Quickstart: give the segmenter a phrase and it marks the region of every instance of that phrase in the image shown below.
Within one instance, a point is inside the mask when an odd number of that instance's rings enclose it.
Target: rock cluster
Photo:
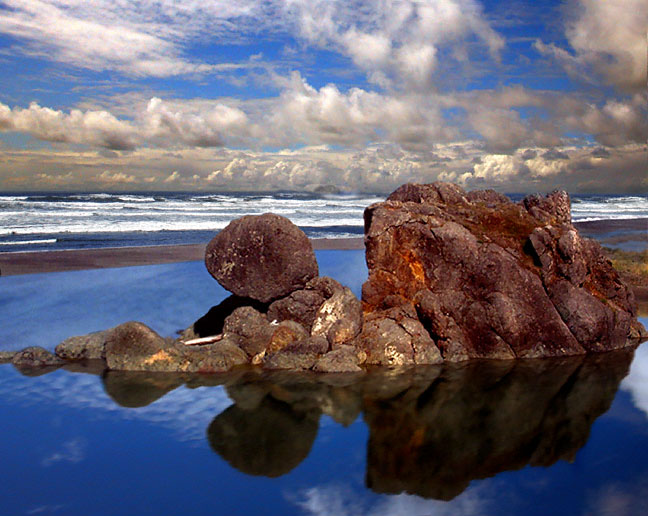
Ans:
[[[622,348],[647,335],[637,320],[634,298],[595,242],[581,237],[571,223],[569,196],[564,192],[530,196],[517,203],[491,190],[468,192],[451,183],[405,184],[383,201],[365,209],[365,242],[369,278],[363,287],[362,304],[351,291],[333,279],[319,276],[316,258],[307,236],[286,218],[271,214],[242,217],[221,231],[206,247],[205,265],[213,277],[234,294],[207,312],[177,339],[163,338],[142,323],[129,322],[111,329],[65,340],[51,353],[41,348],[29,348],[18,353],[0,357],[0,361],[11,361],[18,367],[51,367],[66,361],[103,360],[109,370],[153,371],[222,372],[247,363],[269,369],[311,370],[321,372],[356,372],[364,365],[398,366],[460,361],[477,358],[504,359],[575,355]]]
[[[362,288],[366,323],[360,339],[365,348],[372,343],[372,356],[393,350],[397,323],[404,330],[404,322],[415,330],[410,344],[396,350],[398,363],[416,363],[416,350],[436,348],[447,362],[477,358],[505,359],[573,355],[619,348],[629,345],[629,339],[645,337],[645,330],[637,321],[633,293],[622,282],[596,242],[581,237],[571,223],[569,196],[564,192],[555,192],[544,197],[534,195],[516,203],[493,191],[467,192],[449,182],[427,185],[407,184],[394,191],[385,201],[368,207],[365,212],[365,238],[369,278]],[[421,324],[426,331],[417,333],[416,323]]]

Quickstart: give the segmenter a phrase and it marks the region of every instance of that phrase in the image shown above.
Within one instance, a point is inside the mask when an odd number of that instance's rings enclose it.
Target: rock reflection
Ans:
[[[124,406],[137,407],[150,403],[178,386],[223,385],[234,404],[215,417],[207,429],[207,438],[213,450],[234,467],[247,474],[277,477],[290,471],[306,458],[317,435],[320,416],[325,414],[344,426],[351,425],[361,414],[369,429],[366,475],[367,486],[379,493],[407,493],[448,501],[465,490],[471,481],[528,466],[548,466],[559,460],[571,461],[586,442],[593,422],[608,409],[633,358],[633,350],[620,351],[571,358],[510,361],[482,361],[398,370],[381,369],[364,374],[319,375],[311,373],[265,372],[246,368],[234,374],[199,376],[113,372],[103,375],[105,389],[116,402]]]
[[[459,368],[446,368],[428,388],[418,396],[402,396],[389,400],[372,400],[364,405],[364,417],[370,429],[366,482],[375,491],[386,493],[406,492],[429,498],[449,500],[463,492],[472,480],[489,477],[503,471],[519,469],[527,466],[548,466],[559,460],[573,460],[577,451],[586,443],[592,423],[608,409],[632,359],[632,353],[616,353],[600,356],[560,360],[521,361],[513,364],[475,363]]]
[[[147,406],[184,383],[183,379],[180,375],[163,374],[163,375],[144,372],[106,371],[102,378],[105,392],[120,406],[134,408]]]
[[[243,408],[237,405],[232,405],[212,421],[207,430],[207,436],[212,449],[237,469],[247,474],[277,477],[289,472],[307,457],[317,434],[320,414],[318,410],[303,411],[267,395],[253,408]]]

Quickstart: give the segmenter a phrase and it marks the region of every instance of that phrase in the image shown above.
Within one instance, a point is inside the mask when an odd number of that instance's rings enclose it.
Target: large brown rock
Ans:
[[[369,362],[390,363],[384,351],[396,346],[398,361],[405,364],[416,362],[402,324],[386,311],[405,306],[414,307],[430,338],[426,348],[436,345],[446,361],[456,361],[474,358],[523,358],[572,355],[627,346],[629,337],[639,336],[644,330],[637,321],[632,293],[622,282],[597,244],[581,237],[571,223],[569,196],[564,192],[555,192],[547,196],[530,196],[518,204],[493,191],[466,192],[457,186],[445,182],[426,185],[407,184],[399,188],[384,202],[375,204],[365,209],[365,238],[369,278],[362,288],[366,320],[360,340],[367,351]]]
[[[245,216],[232,222],[215,236],[206,248],[205,263],[211,275],[226,289],[239,296],[252,298],[265,303],[285,296],[303,287],[312,279],[318,275],[318,268],[312,245],[304,233],[286,218],[271,213],[258,216]]]

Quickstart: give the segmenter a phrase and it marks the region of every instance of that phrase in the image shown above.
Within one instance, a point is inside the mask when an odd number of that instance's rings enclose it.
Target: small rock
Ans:
[[[29,347],[15,353],[12,359],[13,365],[20,368],[36,368],[50,366],[58,366],[64,364],[63,360],[58,357],[49,351],[41,347],[33,346],[34,347]]]
[[[243,306],[235,310],[226,319],[223,328],[224,336],[236,344],[247,353],[250,357],[264,351],[270,345],[271,339],[275,329],[268,321],[265,316],[250,306]]]
[[[269,321],[281,322],[287,320],[293,320],[309,330],[309,332],[315,318],[318,310],[326,298],[319,292],[314,290],[302,289],[294,292],[287,297],[274,301],[270,306],[268,310],[267,317]]]
[[[325,336],[333,348],[353,340],[360,333],[362,326],[362,307],[360,302],[348,287],[344,287],[342,290],[338,291],[322,304],[317,313],[311,329],[311,335],[316,336]]]
[[[359,372],[363,370],[358,365],[366,361],[366,355],[363,351],[351,346],[342,345],[326,354],[317,360],[313,368],[314,371],[328,373],[355,372]]]
[[[154,331],[142,323],[132,321],[120,325],[108,331],[105,346],[105,356],[108,368],[118,370],[145,370],[152,371],[156,370],[163,371],[174,370],[169,364],[174,361],[172,347]]]
[[[276,326],[271,338],[268,348],[268,353],[274,353],[288,347],[294,347],[300,343],[307,341],[310,337],[303,326],[294,321],[284,321],[277,326]]]
[[[282,350],[265,356],[262,364],[265,369],[275,370],[279,369],[294,370],[307,370],[312,368],[318,358],[318,355],[314,353],[306,353],[302,352]]]
[[[267,310],[267,305],[251,298],[247,298],[231,295],[217,305],[211,308],[205,315],[200,318],[189,328],[181,333],[180,340],[188,340],[216,335],[223,333],[224,324],[226,319],[238,308],[243,307],[250,307],[264,314]]]
[[[296,290],[301,289],[312,279],[318,275],[318,266],[312,246],[306,235],[287,218],[272,214],[266,214],[258,216],[245,216],[232,222],[215,236],[207,246],[205,260],[208,271],[224,288],[239,296],[249,297],[265,303],[288,295]]]
[[[56,355],[63,359],[70,360],[95,359],[101,359],[105,357],[104,349],[106,338],[110,330],[104,331],[94,332],[87,335],[70,337],[59,344],[55,350]]]
[[[193,347],[185,347],[181,351],[179,360],[180,364],[178,369],[184,372],[209,373],[218,373],[228,371],[236,366],[245,364],[249,362],[249,358],[246,352],[231,342],[225,340],[205,346]]]
[[[0,364],[11,363],[16,353],[15,351],[0,351]]]

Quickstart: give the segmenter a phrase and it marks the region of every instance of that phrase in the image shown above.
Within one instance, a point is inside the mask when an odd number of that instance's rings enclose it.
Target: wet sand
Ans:
[[[172,263],[192,261],[200,261],[204,259],[206,244],[189,245],[111,248],[34,252],[0,253],[0,275],[5,276],[26,274],[68,271]],[[363,238],[351,238],[347,239],[315,239],[311,240],[314,250],[353,250],[364,249],[364,243]]]

